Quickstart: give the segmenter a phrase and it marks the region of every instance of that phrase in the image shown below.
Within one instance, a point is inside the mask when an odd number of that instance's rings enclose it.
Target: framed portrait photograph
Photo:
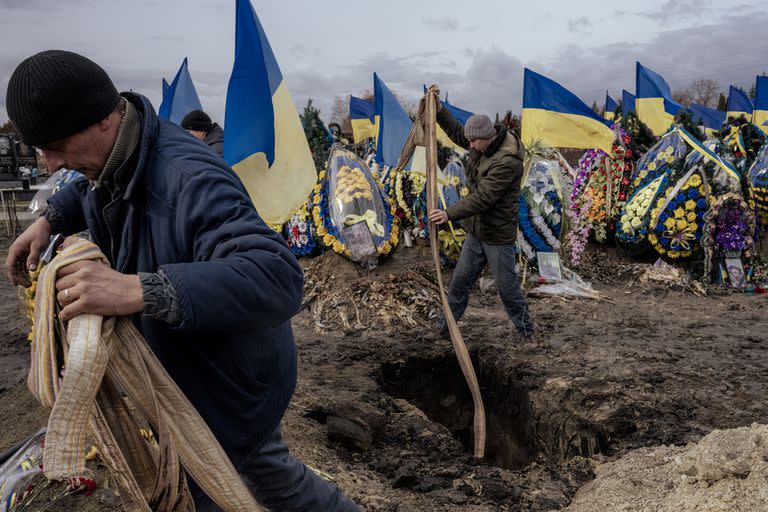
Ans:
[[[561,262],[558,253],[548,252],[537,252],[537,259],[540,277],[549,280],[562,280]]]
[[[726,258],[725,263],[728,277],[731,287],[742,289],[747,287],[746,278],[744,269],[741,260],[738,258]]]

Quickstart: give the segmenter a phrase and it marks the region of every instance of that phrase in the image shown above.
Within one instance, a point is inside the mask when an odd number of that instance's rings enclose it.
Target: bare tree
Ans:
[[[0,133],[16,133],[15,127],[13,125],[11,121],[9,120],[0,126]]]
[[[685,89],[679,89],[673,92],[672,99],[686,107],[690,107],[693,102],[693,96],[689,87]]]
[[[369,101],[373,101],[374,99],[374,93],[369,89],[365,89],[361,94],[359,97],[364,100]]]
[[[720,86],[716,81],[709,79],[702,79],[693,81],[689,88],[693,102],[700,104],[706,107],[713,108],[716,106],[718,97],[720,92]]]
[[[344,96],[336,96],[333,101],[331,112],[331,123],[338,123],[343,133],[347,133],[351,132],[351,127],[349,105],[350,98],[349,94]]]

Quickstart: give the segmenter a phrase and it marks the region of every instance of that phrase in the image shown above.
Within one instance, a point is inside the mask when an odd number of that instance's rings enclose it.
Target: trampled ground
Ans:
[[[284,421],[284,432],[293,451],[311,466],[332,478],[368,511],[450,511],[559,510],[569,504],[579,488],[592,480],[597,464],[617,459],[637,448],[694,443],[716,428],[732,428],[768,422],[768,298],[743,294],[700,296],[660,284],[643,284],[637,278],[642,268],[616,255],[600,256],[601,263],[584,272],[607,300],[530,298],[542,345],[521,345],[511,332],[499,301],[492,291],[476,291],[461,328],[474,360],[488,413],[488,452],[485,461],[475,462],[466,449],[471,443],[472,404],[449,341],[425,339],[428,329],[417,319],[415,325],[382,315],[390,328],[359,329],[367,319],[347,316],[349,326],[340,330],[322,319],[339,316],[305,309],[293,321],[299,350],[299,384]],[[28,364],[27,321],[22,317],[16,291],[0,280],[0,451],[46,424],[46,412],[38,407],[24,385]],[[422,249],[400,249],[392,259],[374,271],[363,271],[328,253],[308,270],[308,282],[347,283],[327,291],[349,299],[346,306],[337,298],[333,311],[349,306],[350,297],[375,304],[375,297],[406,297],[418,302],[421,317],[430,310],[430,283],[420,266],[429,263]],[[116,502],[108,489],[96,491],[95,498],[71,497],[58,510],[114,510]],[[374,281],[387,284],[360,296]],[[414,288],[404,295],[386,290]]]

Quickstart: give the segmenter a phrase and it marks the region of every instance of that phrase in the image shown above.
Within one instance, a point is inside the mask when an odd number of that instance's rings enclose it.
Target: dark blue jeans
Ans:
[[[493,245],[480,242],[472,234],[468,234],[464,242],[459,259],[454,272],[448,293],[448,301],[454,317],[458,321],[467,308],[470,294],[487,263],[490,267],[494,278],[495,285],[503,304],[510,319],[520,333],[526,336],[534,336],[535,329],[530,314],[527,302],[520,286],[517,273],[515,269],[515,245]],[[446,330],[444,318],[439,325],[440,329]]]
[[[275,512],[360,512],[361,509],[348,498],[334,485],[324,480],[309,469],[301,462],[291,456],[278,427],[260,450],[246,458],[237,468],[244,481],[260,504]],[[191,481],[197,512],[218,512],[222,511]]]

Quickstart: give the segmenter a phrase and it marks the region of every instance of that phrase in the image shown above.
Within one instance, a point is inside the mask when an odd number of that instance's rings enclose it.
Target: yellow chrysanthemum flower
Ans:
[[[678,219],[676,223],[676,228],[679,230],[687,230],[689,225],[688,226],[688,221],[687,221],[683,219]]]
[[[682,208],[678,207],[673,213],[675,218],[680,219],[684,218],[685,214],[685,210]]]
[[[674,228],[676,223],[674,219],[670,217],[664,222],[664,226],[668,229],[672,229]]]

